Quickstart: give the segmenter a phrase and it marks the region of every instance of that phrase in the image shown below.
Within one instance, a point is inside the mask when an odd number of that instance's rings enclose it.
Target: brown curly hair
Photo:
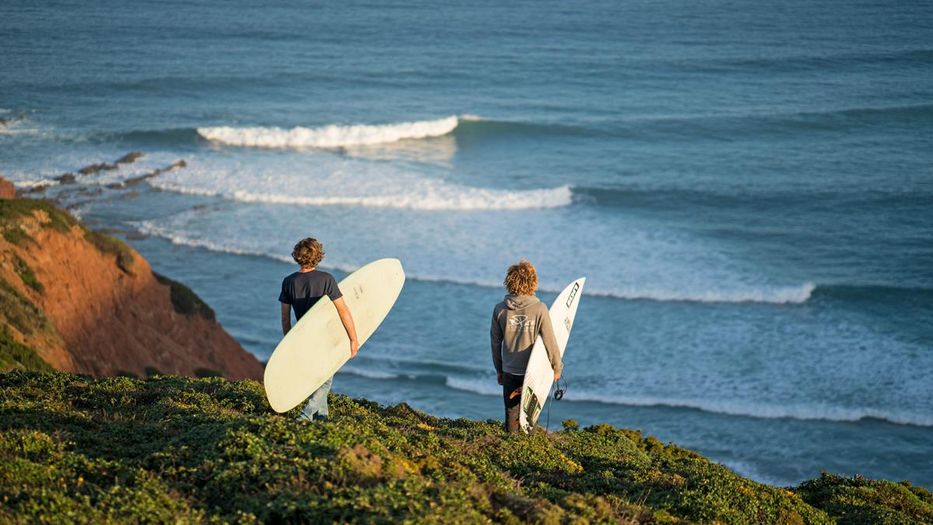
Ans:
[[[536,269],[529,261],[522,259],[516,264],[510,266],[504,280],[504,284],[510,294],[515,295],[532,295],[536,291],[538,284],[538,279]]]
[[[323,244],[316,239],[310,237],[300,240],[293,248],[292,256],[297,263],[303,268],[313,268],[317,266],[323,258],[325,254]]]

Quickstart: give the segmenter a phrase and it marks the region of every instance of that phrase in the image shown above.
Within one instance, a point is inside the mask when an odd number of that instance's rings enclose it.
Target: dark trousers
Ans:
[[[524,375],[515,375],[507,373],[503,373],[503,396],[505,407],[505,418],[504,427],[507,432],[520,432],[519,420],[521,395],[521,391],[524,379]]]

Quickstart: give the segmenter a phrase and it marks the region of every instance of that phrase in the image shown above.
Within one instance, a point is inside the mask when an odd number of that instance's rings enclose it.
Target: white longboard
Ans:
[[[350,342],[333,302],[325,295],[295,324],[277,346],[265,367],[264,385],[270,405],[278,413],[286,412],[304,401],[340,369],[350,359]],[[406,278],[399,259],[381,259],[365,265],[342,280],[339,285],[343,298],[353,317],[360,346],[368,340],[388,314],[400,293]]]
[[[519,420],[521,428],[527,433],[533,429],[549,396],[554,377],[554,373],[541,337],[539,336],[532,349],[527,366],[522,389]],[[567,286],[557,297],[550,308],[549,313],[554,333],[561,355],[563,356],[571,331],[586,278],[580,278]]]

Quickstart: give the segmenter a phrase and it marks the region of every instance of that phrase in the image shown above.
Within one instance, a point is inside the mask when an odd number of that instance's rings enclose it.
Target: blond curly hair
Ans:
[[[292,254],[293,259],[303,268],[313,268],[317,266],[323,258],[325,254],[323,244],[316,239],[310,237],[301,240],[295,245]]]
[[[536,269],[529,261],[522,259],[516,264],[510,266],[504,280],[504,284],[510,294],[515,295],[532,295],[536,291],[538,284],[538,279]]]

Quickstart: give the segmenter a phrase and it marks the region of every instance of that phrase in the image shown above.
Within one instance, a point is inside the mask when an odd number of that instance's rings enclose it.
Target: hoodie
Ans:
[[[556,372],[562,369],[561,354],[553,330],[547,307],[535,295],[525,296],[506,295],[503,301],[496,305],[493,313],[490,331],[492,357],[497,373],[504,372],[515,375],[524,375],[533,346],[539,335],[542,337],[552,367]]]

